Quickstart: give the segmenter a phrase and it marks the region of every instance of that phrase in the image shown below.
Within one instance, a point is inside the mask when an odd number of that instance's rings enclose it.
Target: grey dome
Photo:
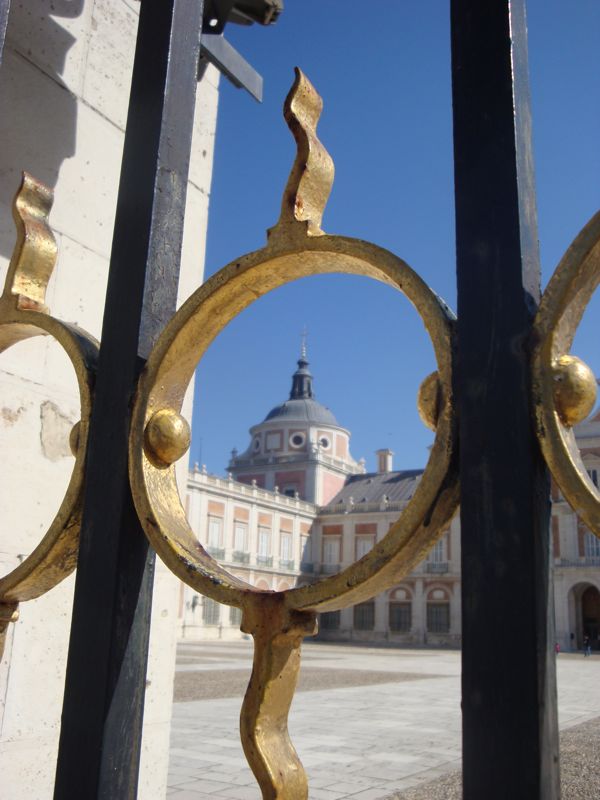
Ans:
[[[330,410],[312,398],[292,398],[279,405],[272,409],[266,417],[264,421],[281,419],[288,420],[295,420],[317,424],[339,427],[339,424]]]

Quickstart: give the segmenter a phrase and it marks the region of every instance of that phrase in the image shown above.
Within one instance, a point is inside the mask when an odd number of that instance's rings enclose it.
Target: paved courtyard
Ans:
[[[290,717],[290,735],[308,774],[311,800],[378,800],[421,785],[460,768],[460,653],[452,651],[383,649],[307,642],[303,647],[301,679]],[[242,698],[251,669],[252,649],[251,641],[198,643],[186,642],[179,644],[170,758],[169,797],[175,800],[200,800],[211,797],[245,800],[260,800],[260,793],[245,760],[239,740],[238,721]],[[560,726],[562,730],[600,716],[600,656],[586,657],[564,653],[558,660]]]

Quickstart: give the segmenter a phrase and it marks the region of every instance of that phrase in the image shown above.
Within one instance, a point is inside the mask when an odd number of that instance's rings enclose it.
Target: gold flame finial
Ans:
[[[316,128],[323,106],[323,101],[313,86],[300,69],[295,68],[296,79],[284,103],[284,117],[297,143],[297,154],[284,192],[280,218],[276,226],[269,232],[271,236],[291,223],[304,223],[308,235],[319,235],[323,233],[321,229],[322,215],[332,187],[334,175],[334,164],[329,154],[317,137]]]
[[[17,240],[7,274],[3,298],[14,298],[18,309],[23,309],[47,312],[45,297],[47,286],[56,262],[57,254],[57,245],[53,234],[49,226],[48,219],[53,200],[53,191],[24,171],[21,185],[13,203],[13,214],[17,229]]]

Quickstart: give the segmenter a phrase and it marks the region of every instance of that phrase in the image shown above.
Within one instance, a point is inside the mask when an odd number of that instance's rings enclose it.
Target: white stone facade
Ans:
[[[59,245],[58,264],[48,289],[47,302],[54,315],[100,335],[139,6],[134,0],[73,0],[65,3],[46,0],[12,0],[0,82],[0,279],[4,277],[16,237],[10,207],[24,169],[51,187],[56,195],[50,221]],[[1,356],[0,446],[5,466],[0,487],[0,571],[7,573],[37,544],[58,506],[73,464],[68,445],[68,433],[80,416],[77,389],[69,362],[48,337],[23,342]],[[19,621],[10,627],[0,674],[0,794],[12,800],[43,800],[52,797],[73,591],[72,576],[40,599],[21,604]],[[165,796],[178,583],[162,565],[157,563],[139,797],[156,800]],[[187,207],[179,299],[184,300],[202,281],[206,226],[218,95],[218,74],[210,67],[199,87]],[[191,417],[191,392],[184,412]]]
[[[302,565],[311,557],[311,528],[316,512],[316,506],[312,503],[227,478],[218,478],[196,468],[188,475],[187,512],[191,527],[206,550],[233,574],[260,589],[277,591],[294,587],[301,578]],[[240,638],[240,616],[237,609],[229,609],[197,594],[181,584],[180,611],[181,635],[186,638]]]

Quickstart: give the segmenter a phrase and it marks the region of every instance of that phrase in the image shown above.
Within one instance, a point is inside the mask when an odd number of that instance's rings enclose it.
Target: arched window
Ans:
[[[404,601],[391,601],[389,604],[389,630],[395,632],[408,632],[411,630],[412,618],[412,603]]]
[[[428,594],[427,607],[427,631],[433,633],[438,633],[442,634],[449,633],[450,629],[450,605],[447,592],[443,589],[434,589]]]
[[[388,610],[388,627],[391,632],[406,633],[410,631],[412,626],[412,604],[409,590],[402,587],[390,592]]]

